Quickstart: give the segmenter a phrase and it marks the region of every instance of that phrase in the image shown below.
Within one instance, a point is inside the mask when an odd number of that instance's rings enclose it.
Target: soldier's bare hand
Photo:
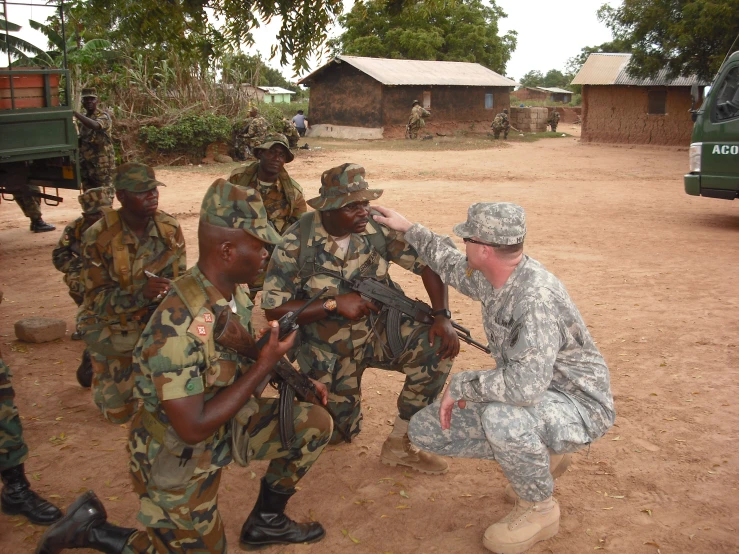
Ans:
[[[466,408],[466,400],[459,400],[457,403],[451,396],[449,390],[449,386],[447,386],[442,396],[440,403],[440,423],[443,430],[448,430],[451,426],[451,417],[455,402],[461,410]]]
[[[402,215],[390,209],[380,206],[374,206],[372,207],[383,215],[374,215],[373,218],[376,222],[380,223],[394,230],[404,233],[411,227],[412,223]]]
[[[265,362],[266,366],[272,368],[288,351],[293,346],[296,335],[296,331],[291,332],[283,340],[279,340],[279,323],[275,320],[268,322],[270,329],[269,340],[260,352],[258,360]]]
[[[148,279],[143,288],[143,295],[147,300],[152,300],[158,297],[161,298],[168,293],[170,286],[170,280],[162,277],[153,277]]]
[[[356,321],[368,316],[371,312],[378,313],[381,309],[371,302],[365,299],[359,293],[354,292],[342,295],[336,297],[337,307],[337,312],[344,317],[351,320]]]
[[[314,379],[310,379],[314,385],[316,389],[317,395],[321,405],[326,406],[328,401],[328,390],[324,384]]]
[[[452,325],[451,320],[441,317],[436,317],[429,332],[429,336],[430,344],[433,345],[435,338],[439,337],[441,341],[439,352],[441,359],[453,359],[459,354],[460,346],[460,342],[457,334]]]

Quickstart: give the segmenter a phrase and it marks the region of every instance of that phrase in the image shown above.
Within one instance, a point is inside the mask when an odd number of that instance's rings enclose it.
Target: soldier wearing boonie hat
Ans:
[[[429,266],[462,294],[481,302],[483,323],[495,363],[495,370],[460,371],[453,376],[440,401],[417,413],[410,422],[409,436],[417,447],[440,455],[497,460],[509,481],[505,496],[516,503],[512,513],[486,529],[482,544],[494,553],[524,552],[536,543],[551,538],[558,532],[560,515],[559,504],[553,497],[554,479],[564,473],[572,454],[605,434],[616,420],[608,368],[579,312],[562,283],[535,260],[522,253],[526,229],[525,210],[514,203],[476,203],[469,208],[467,220],[455,226],[453,231],[465,241],[466,257],[448,239],[379,206],[376,220],[403,234]]]
[[[431,116],[431,112],[422,107],[418,100],[413,100],[412,109],[407,128],[407,137],[411,139],[416,139],[421,128],[425,126],[425,122],[424,118]]]
[[[383,191],[369,186],[362,165],[346,163],[322,173],[320,195],[307,201],[317,211],[307,213],[285,233],[283,243],[276,247],[268,268],[261,302],[269,318],[276,319],[303,304],[303,300],[328,287],[322,304],[317,302],[305,310],[307,322],[300,327],[302,341],[296,356],[301,370],[325,384],[330,389],[329,404],[338,418],[336,424],[353,436],[361,431],[361,375],[368,366],[402,372],[407,376],[398,404],[399,411],[391,434],[382,446],[381,461],[392,466],[404,466],[429,474],[444,474],[449,466],[443,458],[419,452],[411,446],[406,434],[408,421],[413,414],[430,403],[440,391],[459,348],[458,338],[451,327],[443,283],[418,258],[416,251],[398,233],[376,224],[371,217],[370,202],[380,197]],[[389,268],[392,262],[422,277],[436,313],[436,319],[431,328],[406,319],[401,323],[400,340],[408,347],[395,359],[386,347],[388,340],[384,314],[374,316],[380,309],[349,288],[337,275],[350,279],[366,277],[390,283]],[[339,443],[341,435],[336,430],[331,441]]]
[[[82,88],[81,95],[82,103],[85,113],[73,112],[78,122],[81,179],[83,190],[101,187],[105,188],[113,199],[112,177],[115,166],[115,153],[112,141],[112,116],[106,111],[98,108],[99,101],[96,88],[92,87]]]
[[[304,476],[328,443],[332,426],[330,415],[321,407],[301,402],[293,403],[295,436],[286,450],[280,444],[278,399],[254,396],[257,389],[292,343],[291,338],[280,342],[275,328],[256,361],[245,358],[216,341],[214,328],[220,314],[227,310],[250,333],[253,305],[239,284],[251,284],[267,257],[262,243],[279,243],[280,237],[269,225],[257,191],[218,179],[206,191],[201,206],[198,238],[200,245],[198,264],[172,285],[173,291],[158,306],[142,334],[133,357],[137,368],[136,395],[144,404],[131,425],[129,444],[133,482],[141,500],[140,522],[153,522],[143,531],[107,524],[102,503],[91,491],[74,503],[65,518],[42,537],[38,552],[56,552],[67,547],[105,547],[104,552],[180,552],[184,545],[195,545],[198,552],[226,552],[226,537],[217,502],[221,470],[234,459],[244,466],[252,460],[270,460],[255,506],[240,531],[240,545],[249,550],[275,544],[317,543],[326,533],[318,522],[296,523],[283,512],[300,479]],[[318,383],[319,396],[327,393]],[[228,388],[228,394],[218,394]]]

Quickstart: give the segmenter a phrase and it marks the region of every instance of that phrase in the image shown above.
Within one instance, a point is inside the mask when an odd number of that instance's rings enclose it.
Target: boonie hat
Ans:
[[[112,200],[107,188],[99,187],[90,189],[79,195],[78,200],[82,208],[82,214],[93,214],[99,212],[103,208],[112,206]]]
[[[335,167],[324,172],[321,177],[321,186],[318,197],[307,200],[307,204],[316,210],[323,211],[338,209],[353,202],[377,200],[383,193],[383,189],[370,189],[365,179],[365,170],[360,164],[346,163],[340,166]]]
[[[207,189],[201,205],[200,221],[213,225],[226,228],[240,229],[266,243],[273,244],[278,244],[283,240],[269,222],[261,197],[255,189],[237,186],[223,179],[218,179]]]
[[[81,98],[92,97],[97,98],[97,93],[96,88],[92,87],[88,87],[90,88],[83,88],[81,92]]]
[[[135,192],[145,192],[153,189],[159,186],[167,186],[156,180],[153,168],[145,164],[129,162],[122,165],[117,168],[114,178],[114,184],[115,190],[125,190]]]
[[[526,234],[525,213],[523,208],[513,203],[500,202],[498,203],[475,203],[469,207],[467,221],[454,226],[453,230],[456,235],[462,238],[478,237],[482,241],[497,245],[513,245],[522,243]]]
[[[264,150],[269,150],[273,145],[278,144],[283,146],[287,151],[287,163],[291,162],[294,158],[294,154],[291,152],[288,141],[284,134],[276,133],[272,133],[267,135],[262,143],[254,147],[253,150],[263,149]]]

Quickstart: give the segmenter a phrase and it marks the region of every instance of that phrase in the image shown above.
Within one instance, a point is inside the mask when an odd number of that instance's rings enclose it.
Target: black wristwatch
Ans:
[[[452,314],[448,308],[444,308],[446,309],[442,309],[432,312],[431,315],[434,316],[443,315],[445,318],[450,319],[452,318]]]

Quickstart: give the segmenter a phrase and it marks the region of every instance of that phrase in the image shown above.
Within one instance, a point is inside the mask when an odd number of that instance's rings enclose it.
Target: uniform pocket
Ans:
[[[202,441],[194,445],[187,444],[180,438],[170,425],[164,435],[163,443],[151,466],[151,479],[154,486],[161,490],[170,490],[185,487],[198,467],[205,450],[206,442]]]

